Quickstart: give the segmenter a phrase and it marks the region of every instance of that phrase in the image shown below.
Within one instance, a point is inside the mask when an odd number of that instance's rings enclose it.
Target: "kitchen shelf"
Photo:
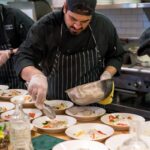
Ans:
[[[150,8],[150,3],[126,3],[122,4],[115,4],[101,5],[99,3],[96,7],[96,9],[121,9],[136,8]]]
[[[96,8],[97,10],[102,9],[121,9],[136,8],[150,8],[150,3],[125,3],[123,4],[104,4],[106,5],[97,4]],[[60,9],[63,7],[61,6],[53,6],[54,9]]]

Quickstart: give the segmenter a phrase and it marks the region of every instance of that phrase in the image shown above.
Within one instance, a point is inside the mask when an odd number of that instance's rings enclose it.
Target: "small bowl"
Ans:
[[[9,100],[13,103],[16,103],[16,100],[22,98],[22,96],[24,100],[23,107],[25,108],[29,108],[27,107],[31,108],[34,108],[35,107],[34,103],[36,103],[31,99],[33,98],[29,95],[19,95],[21,96],[16,96],[10,99],[12,100]]]
[[[54,110],[56,114],[65,114],[65,110],[73,106],[73,103],[69,101],[65,100],[46,100],[45,103],[46,104],[51,106]]]

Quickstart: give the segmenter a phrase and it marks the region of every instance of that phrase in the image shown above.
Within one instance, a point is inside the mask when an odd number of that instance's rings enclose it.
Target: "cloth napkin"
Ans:
[[[45,135],[41,135],[32,139],[32,143],[33,143],[34,150],[52,150],[53,147],[57,144],[64,141],[64,140],[54,137],[44,134]]]

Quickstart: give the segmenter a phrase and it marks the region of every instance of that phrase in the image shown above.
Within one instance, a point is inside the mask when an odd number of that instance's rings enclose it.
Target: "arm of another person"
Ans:
[[[18,46],[15,48],[13,48],[14,44],[13,45],[13,41],[10,41],[11,44],[12,42],[12,48],[7,50],[1,50],[0,53],[0,66],[1,66],[6,63],[9,58],[14,54],[17,52],[18,48],[18,47],[22,42],[24,40],[29,29],[33,23],[33,20],[26,15],[24,13],[17,9],[13,8],[9,8],[8,11],[12,17],[12,23],[14,23],[15,31],[16,31],[15,33],[14,42],[17,38],[18,40],[17,39],[18,43]],[[8,36],[9,38],[9,34],[8,32]]]

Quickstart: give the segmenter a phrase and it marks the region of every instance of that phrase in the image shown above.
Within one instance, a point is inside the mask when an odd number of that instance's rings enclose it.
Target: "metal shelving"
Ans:
[[[124,9],[133,8],[131,9],[138,8],[150,8],[150,3],[125,3],[123,4],[107,4],[103,5],[97,4],[96,9]],[[62,8],[62,6],[53,6],[54,9],[58,9]]]
[[[150,3],[126,3],[122,4],[115,4],[101,5],[99,3],[96,7],[96,9],[121,9],[136,8],[150,8]]]

